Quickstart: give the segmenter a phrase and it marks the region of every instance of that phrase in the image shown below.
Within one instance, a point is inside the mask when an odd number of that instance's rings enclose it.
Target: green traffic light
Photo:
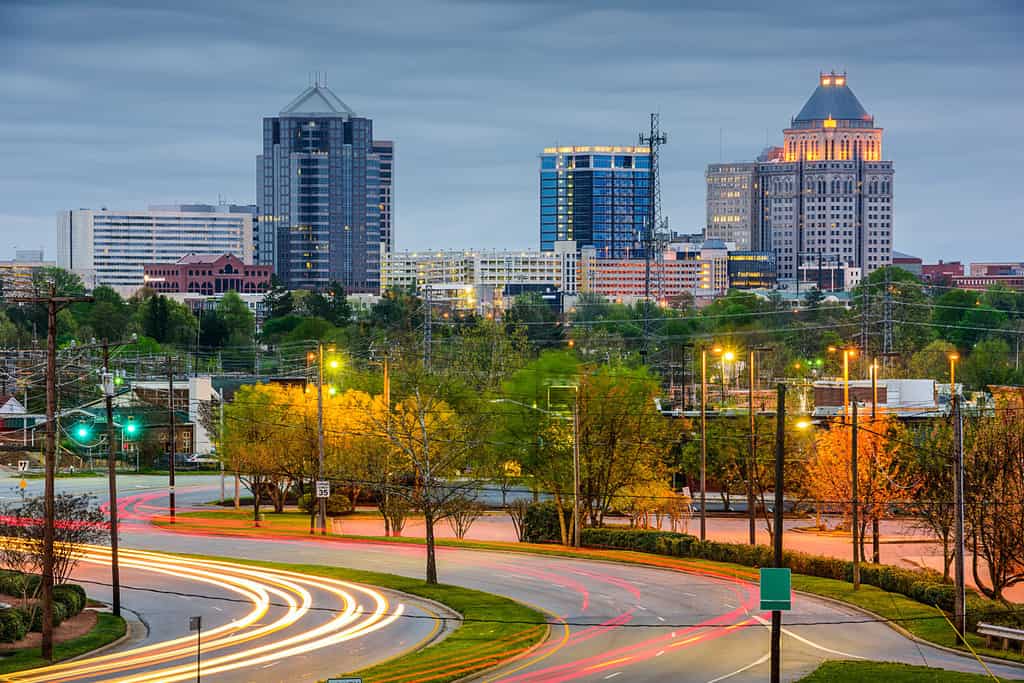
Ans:
[[[79,441],[84,441],[90,438],[91,434],[91,429],[88,425],[84,424],[79,424],[75,429],[75,438]]]

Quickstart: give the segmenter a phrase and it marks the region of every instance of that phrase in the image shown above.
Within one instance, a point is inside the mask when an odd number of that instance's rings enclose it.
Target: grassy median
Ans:
[[[356,672],[337,672],[357,675],[375,683],[395,683],[428,680],[440,683],[456,680],[489,668],[524,652],[543,640],[548,632],[547,618],[540,612],[510,599],[483,592],[450,585],[430,585],[421,580],[383,573],[320,565],[294,564],[208,556],[186,555],[190,557],[265,567],[360,583],[401,592],[435,601],[462,615],[463,621],[443,639],[384,663]]]
[[[797,683],[860,683],[864,681],[874,681],[881,683],[984,683],[992,683],[994,679],[986,675],[971,674],[932,668],[895,663],[850,661],[830,661],[823,664],[811,674],[801,679]]]

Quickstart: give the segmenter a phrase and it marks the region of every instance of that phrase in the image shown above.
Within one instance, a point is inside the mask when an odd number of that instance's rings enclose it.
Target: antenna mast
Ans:
[[[649,199],[648,209],[643,234],[643,248],[645,263],[644,299],[643,318],[643,345],[641,351],[641,359],[646,363],[648,353],[650,325],[651,265],[652,254],[655,248],[655,232],[658,228],[661,214],[661,199],[659,165],[660,147],[667,143],[667,135],[660,130],[660,114],[651,112],[649,132],[646,136],[643,132],[639,134],[639,144],[649,146],[649,180],[648,185]]]

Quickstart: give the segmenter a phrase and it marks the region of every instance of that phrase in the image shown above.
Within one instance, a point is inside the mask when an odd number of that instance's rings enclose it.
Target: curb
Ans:
[[[134,637],[133,630],[133,624],[139,624],[148,632],[144,625],[141,621],[135,620],[130,621],[122,616],[122,619],[125,623],[125,633],[117,639],[90,651],[62,661],[76,661],[91,657],[120,645]],[[109,608],[102,610],[97,609],[97,614],[104,613],[110,614]]]

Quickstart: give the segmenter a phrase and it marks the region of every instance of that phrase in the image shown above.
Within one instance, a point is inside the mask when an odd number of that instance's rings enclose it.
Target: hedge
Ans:
[[[24,638],[28,631],[28,623],[24,615],[20,610],[13,608],[0,609],[0,642],[10,643],[15,642]]]
[[[630,550],[670,556],[726,562],[753,567],[773,566],[773,551],[769,546],[703,541],[693,536],[674,532],[630,529],[584,528],[581,533],[581,542],[583,546]],[[919,602],[952,612],[955,590],[952,584],[944,581],[940,573],[929,570],[913,570],[887,565],[862,563],[860,573],[862,583],[903,595]],[[794,551],[784,551],[782,565],[799,574],[851,582],[853,573],[853,562]],[[1021,626],[1024,614],[1009,612],[1002,603],[985,598],[972,591],[968,591],[967,602],[968,629],[975,630],[978,620]]]
[[[63,584],[54,587],[53,596],[55,602],[64,605],[68,618],[78,614],[85,608],[87,600],[85,592],[81,586],[74,584]]]

